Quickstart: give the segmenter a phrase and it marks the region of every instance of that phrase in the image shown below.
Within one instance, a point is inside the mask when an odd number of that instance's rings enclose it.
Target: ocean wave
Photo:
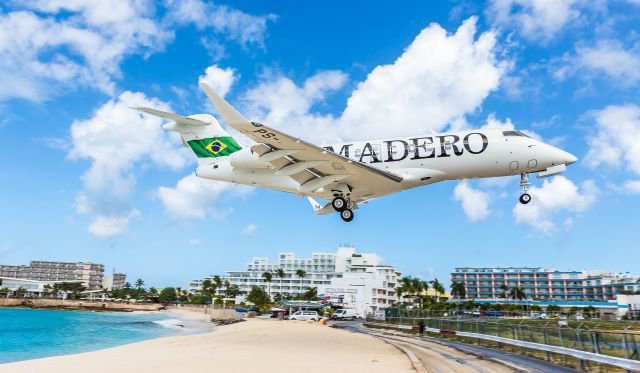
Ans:
[[[165,319],[161,320],[153,321],[154,324],[167,328],[183,328],[184,326],[184,321],[179,319]]]

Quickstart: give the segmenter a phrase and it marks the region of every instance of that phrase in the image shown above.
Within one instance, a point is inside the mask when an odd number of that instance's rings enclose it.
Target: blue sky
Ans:
[[[185,285],[191,279],[242,268],[252,255],[274,257],[280,251],[293,251],[304,257],[314,251],[333,251],[341,241],[355,244],[360,250],[376,252],[406,274],[448,281],[454,266],[533,266],[639,272],[640,144],[640,35],[638,31],[640,4],[637,0],[597,1],[570,0],[553,2],[515,0],[428,2],[346,4],[332,1],[302,5],[298,2],[104,1],[98,7],[94,1],[15,1],[0,4],[0,192],[0,263],[24,264],[33,259],[99,262],[156,286]],[[193,178],[194,160],[177,139],[161,131],[161,121],[132,112],[128,106],[151,105],[184,114],[214,112],[197,85],[201,79],[208,82],[249,117],[314,142],[417,134],[442,130],[488,126],[523,129],[580,157],[564,176],[533,183],[531,205],[517,206],[517,178],[443,183],[382,198],[361,207],[353,223],[345,224],[336,216],[314,216],[306,200],[270,190],[244,188]]]

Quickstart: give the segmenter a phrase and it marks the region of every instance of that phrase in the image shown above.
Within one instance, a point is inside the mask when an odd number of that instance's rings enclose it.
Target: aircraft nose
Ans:
[[[565,158],[564,156],[565,162],[566,163],[564,164],[569,165],[574,163],[579,159],[572,154],[567,152],[563,152],[565,153]]]

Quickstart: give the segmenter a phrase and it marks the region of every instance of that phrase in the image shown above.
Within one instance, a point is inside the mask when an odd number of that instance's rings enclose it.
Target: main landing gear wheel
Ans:
[[[332,205],[335,210],[339,212],[341,212],[347,209],[347,204],[346,200],[342,197],[338,197],[340,196],[336,197],[332,200]]]
[[[526,173],[521,173],[520,186],[522,191],[522,195],[519,198],[520,203],[523,204],[527,204],[532,200],[531,196],[527,193],[529,184],[528,174]]]
[[[340,215],[343,221],[348,222],[352,221],[354,217],[354,215],[351,209],[346,209],[342,211],[341,210]]]

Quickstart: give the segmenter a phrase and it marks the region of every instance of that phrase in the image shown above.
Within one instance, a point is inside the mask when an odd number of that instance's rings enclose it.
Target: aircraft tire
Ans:
[[[340,196],[336,197],[332,200],[332,205],[335,211],[341,212],[347,209],[348,208],[346,200],[342,197],[338,197]]]
[[[346,209],[342,211],[341,210],[340,215],[343,221],[348,222],[352,221],[354,217],[354,215],[351,209]]]
[[[528,204],[531,200],[531,196],[527,193],[523,193],[519,198],[520,203],[524,204]]]

